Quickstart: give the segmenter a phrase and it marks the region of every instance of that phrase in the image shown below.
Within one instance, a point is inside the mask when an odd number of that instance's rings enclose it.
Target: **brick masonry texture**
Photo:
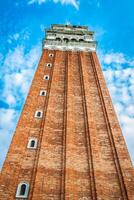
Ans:
[[[50,50],[44,49],[37,69],[27,98],[6,158],[0,176],[0,200],[15,200],[17,185],[21,182],[29,182],[30,188],[27,200],[134,200],[134,171],[127,149],[111,100],[102,72],[97,56],[95,52],[77,52]],[[27,149],[28,140],[33,137],[38,139],[38,144],[36,149]],[[33,117],[37,110],[43,110],[43,117],[40,119]],[[47,90],[47,96],[40,96],[40,90]],[[49,75],[50,79],[46,80],[43,79],[44,75]],[[52,63],[52,67],[47,67],[46,63]],[[55,54],[51,58],[49,54]]]

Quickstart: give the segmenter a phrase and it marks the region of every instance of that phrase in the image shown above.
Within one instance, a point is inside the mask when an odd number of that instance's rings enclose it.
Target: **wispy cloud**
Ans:
[[[19,40],[19,41],[23,41],[24,43],[24,40],[28,40],[30,36],[30,33],[26,28],[21,31],[22,32],[17,33],[17,32],[8,36],[8,38],[7,42],[10,43],[10,44],[15,42]]]
[[[37,63],[38,57],[39,59],[40,49],[38,45],[36,46],[35,46],[27,53],[26,54],[23,46],[17,46],[13,51],[9,51],[5,58],[3,66],[2,65],[3,70],[1,76],[2,74],[3,86],[3,91],[2,96],[6,103],[10,104],[15,104],[16,102],[20,102],[27,92],[29,87],[29,82],[30,82],[32,78],[34,73],[35,67]]]
[[[104,62],[106,64],[110,64],[114,63],[121,64],[126,63],[126,61],[125,57],[123,53],[109,53],[103,56]]]
[[[40,56],[41,52],[40,43],[38,46],[38,44],[34,46],[28,51],[27,53],[24,47],[25,46],[17,46],[12,50],[9,51],[5,57],[3,64],[1,67],[0,84],[4,86],[1,89],[1,102],[8,106],[5,108],[2,107],[0,110],[0,161],[0,166],[1,166],[4,159],[13,134],[14,129],[18,119],[20,112],[28,91],[32,79],[35,71],[35,67],[37,66],[38,60]]]
[[[60,2],[62,5],[67,4],[65,5],[70,5],[68,4],[72,5],[77,9],[79,9],[79,2],[75,0],[52,0],[56,3]]]
[[[127,56],[122,53],[117,53],[113,52],[115,53],[110,53],[102,54],[101,52],[101,60],[104,70],[103,72],[113,101],[120,123],[122,127],[124,136],[127,143],[127,145],[133,161],[134,163],[134,153],[133,149],[134,143],[134,136],[133,132],[134,128],[134,81],[134,68],[129,64],[133,62],[131,58],[127,58]]]
[[[17,122],[17,120],[19,116],[19,112],[14,109],[6,109],[2,108],[1,110],[0,108],[0,168],[1,166],[2,165],[5,158],[5,156],[7,152],[8,148],[10,144],[13,133],[13,131]]]
[[[75,7],[77,9],[79,9],[79,2],[76,0],[51,0],[52,1],[55,3],[61,3],[63,5],[71,5]],[[50,0],[48,0],[29,0],[28,2],[29,6],[31,4],[38,3],[40,5],[48,1]]]

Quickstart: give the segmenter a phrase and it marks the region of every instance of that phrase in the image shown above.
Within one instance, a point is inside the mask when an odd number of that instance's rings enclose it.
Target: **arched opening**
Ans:
[[[47,93],[46,90],[41,90],[40,92],[40,96],[46,96]]]
[[[24,182],[20,182],[22,183],[19,183],[17,188],[16,195],[17,198],[27,198],[28,197],[29,189],[29,183]]]
[[[35,147],[35,140],[31,140],[30,148],[31,146],[32,148]]]
[[[68,44],[69,40],[68,38],[64,38],[63,40],[66,44],[67,42]]]
[[[79,39],[79,42],[84,42],[84,40],[83,39]]]
[[[44,80],[49,80],[49,76],[47,75],[45,75],[44,78]]]
[[[77,40],[73,38],[72,37],[71,42],[77,42]]]
[[[38,118],[42,118],[43,114],[43,112],[41,111],[36,111],[35,113],[35,117]]]
[[[20,195],[23,196],[25,195],[26,191],[26,184],[22,184],[20,190]]]
[[[32,149],[36,149],[37,147],[37,140],[38,142],[37,138],[30,138],[28,141],[27,148]]]
[[[41,112],[39,112],[41,111],[37,112],[37,117],[41,117]]]
[[[61,41],[61,39],[60,38],[56,38],[56,41]]]
[[[51,63],[47,63],[47,67],[50,67],[48,68],[52,67],[52,64]]]
[[[45,91],[44,91],[40,94],[43,96],[45,96]]]
[[[53,54],[49,54],[49,57],[53,57],[55,55]]]

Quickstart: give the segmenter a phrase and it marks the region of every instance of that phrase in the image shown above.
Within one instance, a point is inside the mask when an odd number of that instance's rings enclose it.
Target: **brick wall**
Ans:
[[[112,104],[104,79],[96,54],[96,53],[57,51],[44,50],[43,52],[35,75],[26,101],[11,144],[1,173],[0,184],[0,200],[14,200],[17,186],[20,182],[27,181],[30,185],[30,189],[28,199],[31,200],[80,200],[84,199],[91,200],[134,200],[134,182],[133,169],[122,133],[115,113]],[[37,149],[27,149],[28,140],[33,137],[37,138],[38,142]],[[43,110],[43,118],[38,119],[33,116],[37,110]],[[47,97],[40,96],[40,90],[47,90]],[[50,79],[46,81],[43,79],[44,75],[49,75]],[[46,67],[46,63],[53,63],[51,68]],[[51,58],[49,54],[55,54]]]

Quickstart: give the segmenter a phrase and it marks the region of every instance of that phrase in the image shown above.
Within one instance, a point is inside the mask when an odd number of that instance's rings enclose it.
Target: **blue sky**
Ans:
[[[18,119],[20,115],[30,84],[37,66],[38,61],[41,54],[41,43],[44,36],[44,29],[48,27],[52,24],[65,24],[69,23],[77,25],[86,25],[90,28],[95,31],[98,44],[98,53],[111,96],[116,110],[131,157],[134,164],[134,82],[134,49],[133,47],[134,39],[133,35],[134,31],[134,11],[133,13],[134,4],[133,0],[81,0],[29,0],[1,0],[0,3],[0,94],[0,159],[0,166],[2,166],[7,151]]]

